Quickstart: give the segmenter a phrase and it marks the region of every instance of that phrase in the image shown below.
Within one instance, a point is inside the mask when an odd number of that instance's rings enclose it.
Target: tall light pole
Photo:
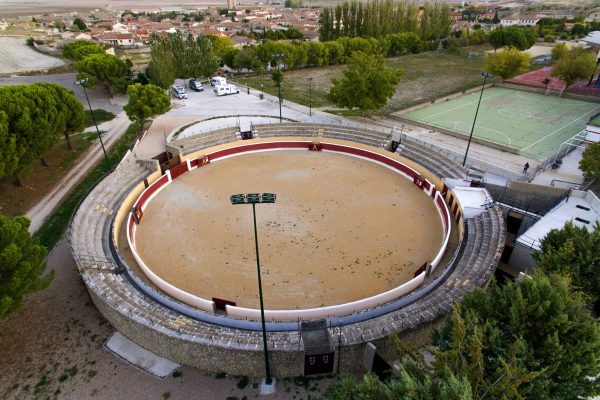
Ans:
[[[278,89],[279,109],[279,115],[280,123],[282,123],[282,106],[281,85],[281,81],[282,77],[280,75],[280,79],[277,83]],[[274,57],[277,61],[277,70],[280,71],[280,60],[284,57],[284,53],[277,53],[279,54],[274,54]]]
[[[250,193],[246,194],[235,194],[230,197],[232,205],[252,204],[254,228],[255,245],[257,266],[258,284],[261,318],[263,342],[264,358],[266,375],[265,384],[270,385],[272,384],[272,380],[270,372],[267,344],[265,319],[261,277],[258,242],[255,205],[262,203],[275,203],[276,195],[272,193],[263,193],[262,195],[258,193]]]
[[[107,166],[109,171],[112,170],[110,162],[107,155],[103,140],[98,128],[96,121],[86,89],[84,85],[87,81],[87,79],[83,79],[75,82],[76,85],[80,85],[83,89],[89,108],[92,119],[95,126],[96,130],[104,155]]]
[[[476,110],[469,138],[462,165],[464,167],[466,163],[467,157],[475,127],[478,112],[482,98],[483,93],[485,86],[486,81],[488,78],[492,78],[494,75],[485,71],[481,71],[481,76],[483,76],[484,80]]]
[[[309,81],[309,116],[312,116],[312,85],[313,77],[310,77],[306,79]]]

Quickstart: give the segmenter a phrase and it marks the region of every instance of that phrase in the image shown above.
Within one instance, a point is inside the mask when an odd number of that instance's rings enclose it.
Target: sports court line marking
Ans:
[[[427,119],[433,118],[439,115],[456,110],[465,106],[477,103],[477,101],[473,101],[473,102],[466,103],[458,106],[451,109],[439,112],[431,115],[423,121],[428,122]],[[484,97],[483,100],[487,100],[491,98],[499,95],[503,93],[501,92],[494,94],[487,97]]]
[[[478,127],[482,129],[486,129],[493,132],[497,133],[505,137],[508,141],[508,145],[511,145],[512,143],[512,142],[511,138],[502,132],[494,129],[489,128],[482,126],[477,126],[476,124],[476,127]],[[487,138],[482,138],[485,139]],[[487,140],[489,140],[488,138]]]
[[[509,145],[513,144],[511,138],[502,132],[494,129],[485,127],[486,126],[478,125],[476,123],[475,128],[478,129],[484,129],[499,134],[503,136],[507,139],[508,143],[508,145]],[[454,126],[453,131],[455,132],[464,134],[466,137],[467,133],[467,132],[464,131],[457,128],[458,123],[459,124],[463,122],[461,121],[440,121],[439,123],[440,125],[444,123],[453,124]],[[498,143],[488,138],[483,137],[479,136],[479,138],[490,141],[496,143]],[[467,130],[471,128],[467,126]],[[442,128],[444,128],[443,125]]]
[[[597,107],[585,113],[576,119],[565,125],[561,127],[547,135],[543,137],[537,141],[521,149],[521,151],[524,151],[541,142],[570,125],[574,123],[584,117],[590,114],[599,109],[600,109],[600,106]]]

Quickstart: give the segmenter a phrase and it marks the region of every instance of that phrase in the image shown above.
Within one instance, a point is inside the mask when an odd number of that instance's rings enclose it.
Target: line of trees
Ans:
[[[537,33],[537,27],[519,26],[511,26],[504,29],[501,25],[489,33],[488,38],[488,42],[496,49],[506,46],[516,47],[520,50],[525,50],[531,47],[536,43]]]
[[[218,67],[218,60],[213,51],[213,43],[208,36],[200,35],[195,38],[192,34],[184,35],[181,31],[164,36],[154,33],[152,37],[151,54],[152,59],[147,70],[147,75],[151,82],[164,89],[168,88],[176,79],[182,79],[193,77],[212,76]]]
[[[337,39],[341,37],[380,37],[390,34],[411,32],[417,34],[424,41],[432,43],[432,47],[436,47],[440,40],[446,37],[450,32],[451,26],[450,9],[448,4],[444,2],[425,3],[421,8],[416,2],[410,1],[376,0],[366,3],[353,0],[338,4],[333,8],[325,7],[321,13],[319,23],[320,40],[323,42]]]
[[[241,50],[233,48],[227,51],[223,56],[223,62],[231,68],[252,70],[258,74],[264,72],[269,65],[276,66],[275,54],[283,54],[283,58],[279,61],[284,69],[297,69],[305,67],[319,67],[323,66],[345,64],[347,59],[356,51],[360,51],[366,54],[378,55],[389,57],[410,53],[418,53],[423,51],[424,43],[416,33],[410,32],[406,33],[390,34],[380,38],[342,37],[336,40],[325,42],[298,42],[268,41],[258,45],[245,47]]]

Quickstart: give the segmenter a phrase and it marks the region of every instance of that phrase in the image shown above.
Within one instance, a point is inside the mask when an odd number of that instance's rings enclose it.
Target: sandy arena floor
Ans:
[[[239,306],[258,308],[258,300],[251,205],[232,206],[229,199],[231,193],[272,192],[277,194],[277,203],[257,205],[257,219],[265,305],[267,309],[309,308],[348,302],[383,292],[406,282],[423,262],[433,259],[442,243],[442,225],[432,201],[409,181],[391,170],[367,161],[339,154],[302,151],[277,151],[239,156],[216,162],[181,176],[155,197],[146,209],[136,239],[138,251],[148,266],[166,281],[186,291],[207,299],[214,297],[235,301]]]

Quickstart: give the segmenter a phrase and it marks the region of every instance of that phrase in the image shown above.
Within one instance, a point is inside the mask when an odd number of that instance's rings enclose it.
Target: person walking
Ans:
[[[527,174],[527,172],[530,166],[528,162],[526,162],[524,166],[523,171],[522,173],[525,174]]]

